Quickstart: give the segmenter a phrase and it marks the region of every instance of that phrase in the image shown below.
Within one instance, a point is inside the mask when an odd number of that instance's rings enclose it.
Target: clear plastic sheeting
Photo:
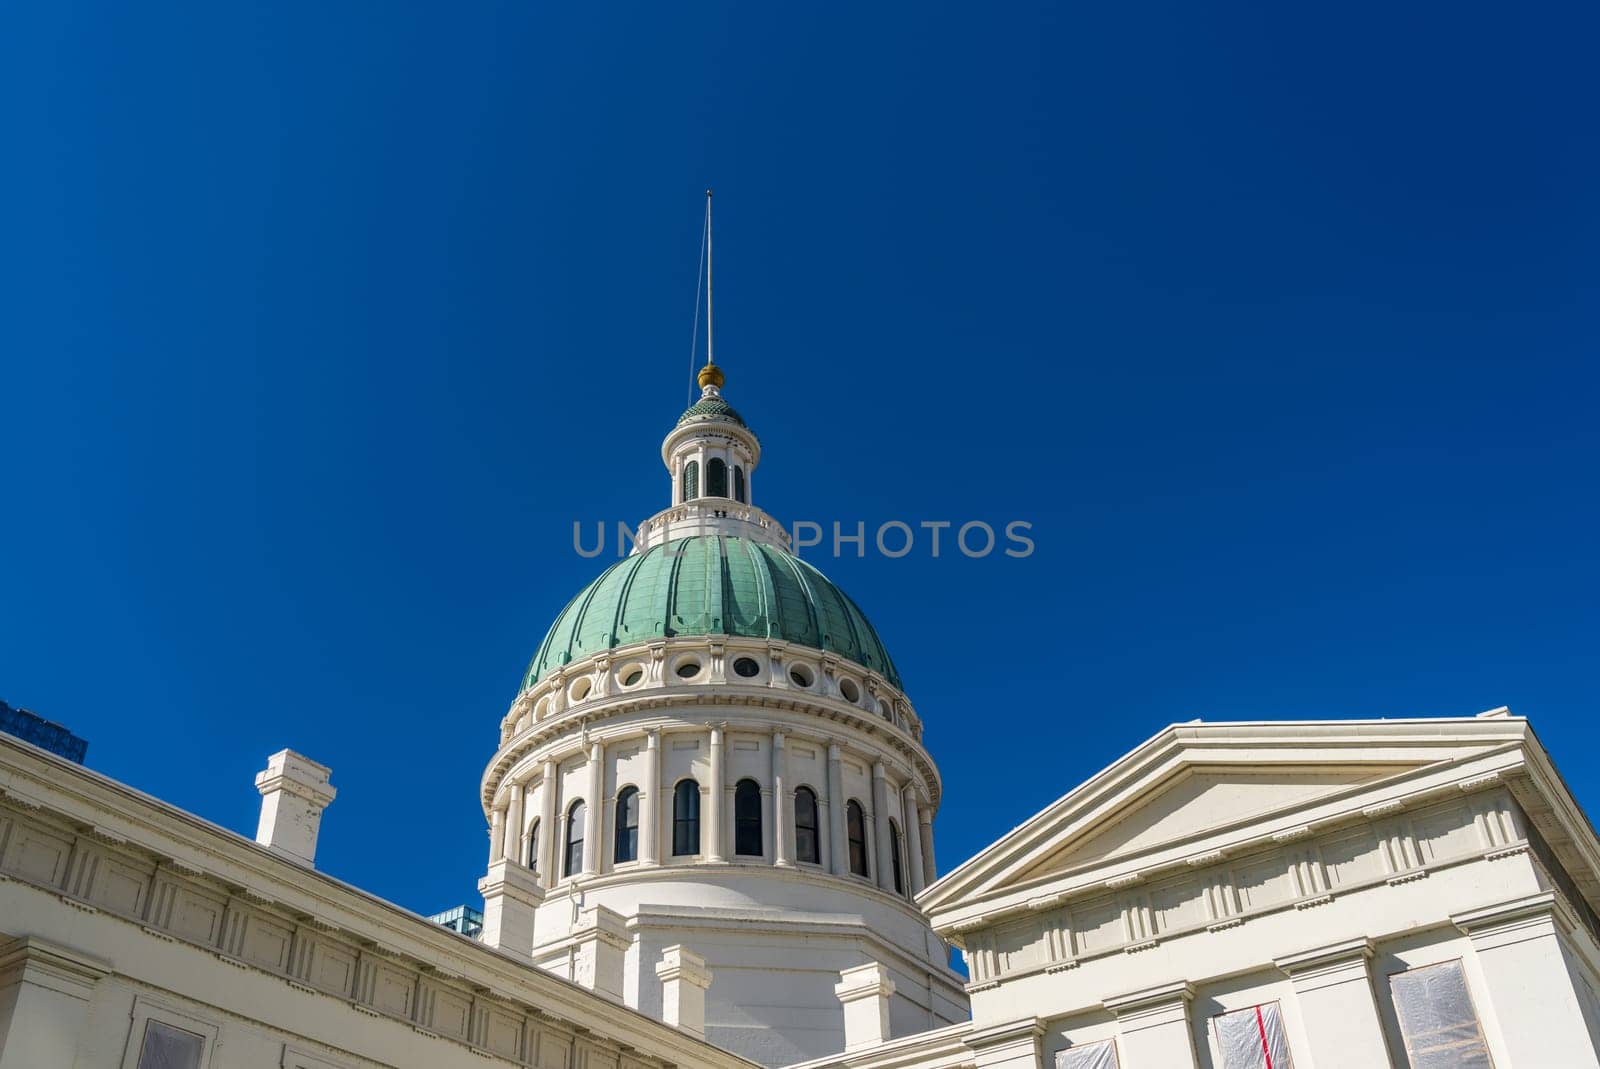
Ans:
[[[1114,1042],[1109,1040],[1101,1042],[1074,1046],[1057,1052],[1055,1056],[1055,1069],[1119,1069],[1119,1065]]]
[[[1389,982],[1411,1069],[1491,1069],[1492,1063],[1459,960],[1393,974]]]
[[[1278,1003],[1272,1002],[1222,1014],[1214,1018],[1223,1069],[1293,1069]]]
[[[204,1040],[202,1036],[166,1024],[158,1020],[152,1019],[147,1021],[137,1069],[199,1069],[204,1048]]]

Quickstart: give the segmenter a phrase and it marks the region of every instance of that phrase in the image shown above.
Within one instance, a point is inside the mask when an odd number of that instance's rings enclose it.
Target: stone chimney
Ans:
[[[255,782],[262,799],[256,841],[273,851],[308,867],[313,865],[322,811],[335,797],[336,791],[330,784],[330,769],[286,748],[269,757],[266,769],[257,774]]]

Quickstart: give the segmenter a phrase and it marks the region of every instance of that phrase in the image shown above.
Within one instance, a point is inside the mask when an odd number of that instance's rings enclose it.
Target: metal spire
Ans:
[[[708,188],[706,192],[706,287],[707,339],[707,366],[714,365],[712,349],[713,339],[712,295],[712,190]]]

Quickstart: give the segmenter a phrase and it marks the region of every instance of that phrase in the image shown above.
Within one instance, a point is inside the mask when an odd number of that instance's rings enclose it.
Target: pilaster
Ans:
[[[71,1066],[77,1063],[79,1037],[83,1034],[90,1000],[97,982],[110,972],[111,964],[34,936],[22,936],[0,944],[0,1069],[39,1069],[46,1066]]]
[[[1493,1016],[1498,1022],[1501,1041],[1513,1065],[1559,1065],[1573,1069],[1595,1069],[1600,1063],[1587,1029],[1561,944],[1562,932],[1572,930],[1577,921],[1554,891],[1548,891],[1451,916],[1452,923],[1470,938],[1485,982]]]
[[[1364,937],[1292,953],[1275,959],[1275,965],[1289,976],[1295,990],[1299,1012],[1311,1049],[1315,1052],[1317,1069],[1377,1069],[1392,1066],[1374,996],[1369,964],[1374,952],[1372,941]]]
[[[1043,1022],[1037,1017],[1028,1017],[976,1030],[967,1036],[964,1043],[974,1053],[974,1062],[978,1069],[1042,1069],[1042,1041],[1045,1030]]]
[[[1104,999],[1103,1006],[1117,1017],[1123,1053],[1129,1066],[1159,1066],[1163,1069],[1192,1069],[1197,1065],[1189,1016],[1189,1007],[1195,993],[1193,985],[1186,981],[1177,981]]]

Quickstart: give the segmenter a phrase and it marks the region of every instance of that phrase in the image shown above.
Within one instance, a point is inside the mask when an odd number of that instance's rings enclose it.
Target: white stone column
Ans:
[[[328,768],[296,752],[286,749],[269,756],[266,768],[255,776],[255,783],[262,798],[256,841],[275,853],[307,866],[313,865],[320,825],[321,813],[337,794],[329,782],[331,773]]]
[[[720,862],[724,859],[723,846],[723,826],[724,798],[726,794],[723,747],[723,731],[721,726],[713,726],[710,731],[709,788],[706,794],[706,810],[701,828],[702,837],[701,850],[707,862]]]
[[[908,891],[912,895],[919,893],[925,886],[921,830],[915,785],[908,781],[901,791],[901,822],[908,850],[906,865],[909,881]]]
[[[34,936],[23,936],[0,943],[0,1069],[41,1069],[48,1066],[70,1066],[79,1064],[79,1038],[84,1036],[88,1008],[96,983],[111,971],[110,964]]]
[[[660,731],[653,729],[647,732],[646,743],[646,759],[644,769],[644,781],[640,796],[639,858],[642,865],[655,865],[659,863],[659,816],[662,804],[660,789]]]
[[[713,978],[704,959],[680,944],[665,948],[661,959],[655,966],[655,972],[662,985],[662,1021],[703,1041],[705,1035],[705,1014],[706,992]]]
[[[525,789],[522,784],[512,783],[509,789],[509,798],[504,838],[503,857],[520,864],[526,861],[521,849],[522,834],[524,827],[524,801]]]
[[[1388,1069],[1390,1062],[1370,977],[1369,962],[1374,952],[1371,940],[1364,937],[1295,953],[1275,959],[1275,964],[1291,977],[1301,1018],[1318,1069]]]
[[[572,933],[574,961],[573,966],[573,981],[620,1003],[624,998],[625,956],[631,942],[624,918],[616,912],[604,906],[592,906],[580,911]]]
[[[870,963],[841,971],[839,983],[835,985],[834,991],[843,1008],[846,1053],[880,1045],[890,1038],[890,1000],[896,988],[885,966],[877,962]]]
[[[975,1030],[968,1035],[964,1043],[974,1054],[974,1065],[980,1069],[1042,1069],[1042,1039],[1046,1028],[1038,1017],[1029,1017]]]
[[[588,788],[586,801],[583,859],[582,871],[585,876],[599,873],[601,850],[601,816],[604,804],[603,794],[604,744],[598,741],[591,743],[588,760]]]
[[[882,889],[893,894],[894,874],[891,849],[890,804],[890,793],[885,765],[880,761],[873,765],[873,802],[875,831],[876,883]]]
[[[558,793],[557,766],[553,760],[546,760],[544,764],[540,803],[540,840],[538,844],[539,857],[536,863],[539,873],[539,885],[546,889],[553,887],[559,876],[559,857],[561,833],[557,819]]]
[[[1117,1016],[1122,1059],[1130,1066],[1158,1066],[1162,1069],[1192,1069],[1197,1065],[1189,1019],[1189,1006],[1194,994],[1194,987],[1184,980],[1104,999],[1103,1006]]]
[[[841,749],[837,743],[830,743],[827,752],[828,851],[830,870],[834,875],[843,876],[848,872],[847,844],[845,828],[845,812],[847,800],[844,796],[842,781],[842,764]]]
[[[488,862],[491,866],[500,862],[504,856],[504,850],[506,815],[506,808],[498,806],[491,810],[489,836],[490,845]]]
[[[923,851],[924,886],[930,885],[936,881],[937,873],[935,861],[932,823],[933,815],[931,807],[923,806],[919,808],[919,836]]]
[[[484,899],[484,918],[480,941],[487,945],[529,959],[533,945],[535,912],[545,896],[536,876],[511,859],[501,859],[490,866],[486,875],[478,881],[478,888]]]
[[[1494,1020],[1498,1021],[1501,1041],[1512,1066],[1561,1066],[1565,1069],[1594,1069],[1599,1063],[1589,1036],[1576,990],[1567,967],[1557,927],[1575,928],[1577,921],[1553,892],[1548,891],[1450,917],[1455,926],[1470,937],[1484,980]],[[1479,1006],[1480,1021],[1487,1016]]]
[[[774,865],[781,867],[793,867],[793,804],[787,788],[787,752],[784,733],[776,730],[772,735],[772,781]]]

